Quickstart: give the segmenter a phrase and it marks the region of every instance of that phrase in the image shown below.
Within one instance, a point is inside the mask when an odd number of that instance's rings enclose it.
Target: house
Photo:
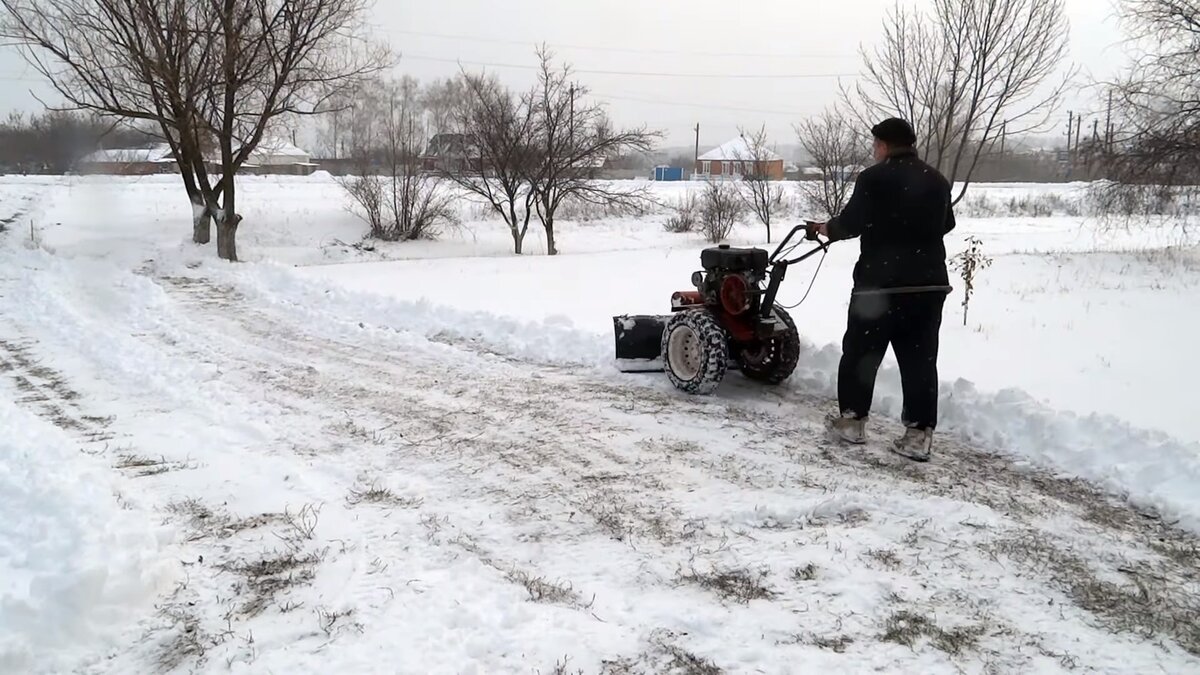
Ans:
[[[752,147],[752,141],[743,136],[739,136],[698,157],[694,169],[693,180],[725,179],[739,180],[748,175],[763,175],[769,180],[782,180],[784,176],[784,161],[782,157],[770,149],[762,146]]]
[[[425,171],[431,171],[461,173],[465,172],[471,167],[476,174],[480,171],[480,161],[478,150],[470,142],[465,134],[449,133],[441,133],[433,136],[430,140],[421,158],[422,166]]]
[[[140,176],[167,173],[176,171],[174,156],[169,145],[163,143],[138,148],[110,149],[98,150],[83,157],[76,164],[76,171],[81,174],[116,175]]]
[[[243,167],[244,173],[263,175],[310,175],[319,167],[312,160],[311,154],[291,143],[280,139],[263,139],[251,153]]]

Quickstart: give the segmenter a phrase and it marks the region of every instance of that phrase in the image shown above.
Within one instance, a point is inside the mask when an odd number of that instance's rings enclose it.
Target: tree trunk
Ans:
[[[236,233],[242,217],[236,213],[236,196],[235,187],[231,179],[224,187],[222,208],[216,212],[217,230],[217,240],[218,254],[220,258],[232,262],[237,262]]]
[[[517,255],[523,255],[523,244],[524,234],[519,230],[514,227],[511,231],[514,242],[514,253]]]
[[[552,256],[557,254],[557,250],[555,242],[554,229],[553,220],[545,224],[547,247],[547,254]]]
[[[193,218],[193,242],[202,245],[210,243],[211,239],[211,231],[212,219],[210,210],[202,203],[202,197],[200,203],[193,199],[191,202]]]
[[[217,242],[218,254],[220,258],[231,262],[238,262],[236,247],[236,233],[241,217],[236,215],[223,214],[217,218]]]

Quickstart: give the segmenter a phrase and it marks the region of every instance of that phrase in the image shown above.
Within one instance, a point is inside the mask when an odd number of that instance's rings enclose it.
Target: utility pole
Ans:
[[[1112,118],[1113,100],[1113,92],[1110,90],[1108,98],[1108,105],[1106,115],[1106,120],[1105,125],[1106,129],[1105,146],[1107,154],[1112,152],[1113,136]]]
[[[1093,143],[1095,144],[1099,142],[1099,131],[1098,133],[1099,126],[1099,119],[1095,119],[1093,126]]]
[[[693,173],[698,173],[699,140],[700,126],[698,122],[695,127],[695,147],[694,160]]]
[[[570,99],[570,110],[569,114],[570,136],[572,147],[574,146],[575,132],[575,123],[574,114],[576,89],[573,83],[569,89]]]
[[[1069,111],[1068,127],[1067,134],[1067,147],[1068,155],[1070,156],[1072,152],[1072,140],[1074,129],[1074,111]]]
[[[1082,123],[1082,115],[1080,115],[1076,118],[1075,133],[1075,149],[1076,153],[1079,153],[1081,145],[1080,142]]]

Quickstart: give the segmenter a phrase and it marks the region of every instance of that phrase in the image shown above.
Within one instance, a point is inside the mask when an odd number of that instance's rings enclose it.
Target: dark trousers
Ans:
[[[856,295],[852,297],[838,376],[838,393],[841,413],[861,419],[867,417],[870,411],[878,369],[890,344],[897,360],[902,380],[903,400],[902,423],[911,428],[934,430],[937,421],[938,391],[937,361],[940,329],[946,294],[941,292],[916,292],[918,293]]]

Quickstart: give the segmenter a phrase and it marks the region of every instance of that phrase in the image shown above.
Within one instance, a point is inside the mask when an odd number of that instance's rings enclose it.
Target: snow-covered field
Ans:
[[[435,241],[354,249],[363,231],[329,177],[247,179],[239,266],[186,242],[189,210],[172,178],[0,179],[0,373],[0,672],[777,673],[808,672],[1181,672],[1200,669],[1200,424],[1191,395],[1200,367],[1192,357],[1200,256],[1172,227],[1106,232],[1080,216],[963,218],[948,243],[954,253],[974,234],[996,262],[981,273],[965,328],[958,289],[948,305],[941,358],[944,433],[933,464],[913,467],[874,447],[850,452],[824,442],[819,421],[829,408],[856,244],[833,246],[796,318],[809,344],[796,377],[781,389],[762,390],[731,376],[714,398],[685,399],[657,375],[621,375],[611,367],[613,314],[663,312],[698,264],[699,237],[664,233],[661,215],[562,223],[557,257],[511,255],[506,230],[465,204],[463,225]],[[1072,203],[1082,186],[977,187],[992,205],[1044,194]],[[875,434],[893,434],[900,383],[891,368],[881,375]],[[809,287],[815,264],[792,269],[782,301],[795,304]],[[759,228],[737,231],[733,243],[762,245]],[[689,186],[656,186],[668,202]],[[526,249],[541,253],[541,235],[532,228]]]

